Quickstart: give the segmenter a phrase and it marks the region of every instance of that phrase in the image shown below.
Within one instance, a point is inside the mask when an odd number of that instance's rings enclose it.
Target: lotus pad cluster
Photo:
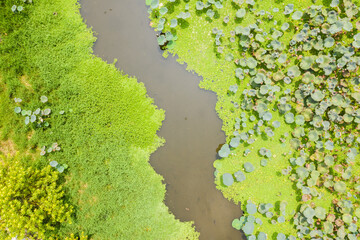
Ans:
[[[214,162],[216,182],[226,197],[236,202],[241,201],[245,215],[232,222],[233,227],[244,232],[251,239],[360,239],[360,213],[359,149],[360,97],[360,53],[360,36],[359,5],[347,0],[312,4],[308,2],[278,4],[271,1],[233,0],[234,1],[176,1],[172,4],[166,1],[160,2],[172,10],[168,17],[174,16],[185,4],[190,19],[177,29],[178,43],[170,52],[178,54],[183,61],[188,61],[189,67],[208,78],[202,86],[217,92],[221,107],[216,109],[224,122],[227,140],[218,153],[221,159]],[[206,71],[181,49],[191,42],[182,39],[181,34],[191,39],[190,29],[195,36],[213,40],[206,46],[212,49],[212,61],[208,66],[218,69]],[[156,9],[152,9],[152,18],[154,22],[158,21]],[[199,56],[203,50],[209,59],[210,53],[199,45]],[[195,44],[207,42],[199,40]],[[207,32],[208,38],[200,29]],[[160,17],[166,20],[166,15]]]

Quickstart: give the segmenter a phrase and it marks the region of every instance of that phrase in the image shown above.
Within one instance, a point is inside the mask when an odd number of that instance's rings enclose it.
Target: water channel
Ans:
[[[186,66],[178,64],[175,58],[171,57],[164,59],[156,41],[155,32],[150,28],[145,0],[81,0],[81,13],[87,23],[97,34],[97,41],[94,47],[94,54],[111,63],[114,59],[118,59],[116,66],[131,76],[135,76],[140,81],[144,83],[150,97],[154,99],[155,104],[166,111],[166,118],[161,129],[158,134],[166,140],[166,144],[152,154],[150,162],[156,172],[164,176],[167,192],[165,203],[176,218],[182,221],[194,221],[201,240],[222,240],[245,239],[240,232],[231,227],[232,220],[241,214],[240,207],[226,200],[219,191],[215,188],[212,164],[216,157],[216,148],[226,140],[221,128],[222,124],[215,111],[216,97],[214,93],[202,90],[197,86],[201,78],[185,70]]]

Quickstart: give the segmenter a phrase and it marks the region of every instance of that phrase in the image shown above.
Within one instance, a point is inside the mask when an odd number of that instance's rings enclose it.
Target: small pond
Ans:
[[[185,70],[186,66],[178,64],[174,56],[164,59],[156,41],[155,33],[149,24],[147,9],[143,0],[84,0],[79,2],[82,6],[81,12],[86,22],[97,34],[98,39],[94,47],[94,53],[110,63],[117,59],[116,66],[131,76],[135,76],[146,85],[149,96],[154,99],[155,104],[166,111],[166,118],[161,129],[158,134],[166,140],[166,144],[155,152],[151,157],[150,163],[158,173],[164,176],[167,192],[165,203],[178,219],[185,221],[194,221],[197,231],[201,233],[200,240],[207,240],[245,239],[240,233],[231,227],[232,220],[241,214],[240,207],[226,200],[219,191],[215,188],[212,164],[216,157],[216,150],[219,144],[225,142],[225,137],[221,129],[222,124],[215,111],[216,97],[214,93],[202,90],[198,86],[201,78]]]

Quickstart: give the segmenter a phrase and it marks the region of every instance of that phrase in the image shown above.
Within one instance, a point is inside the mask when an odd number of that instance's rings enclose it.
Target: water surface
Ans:
[[[202,90],[198,86],[201,78],[186,71],[185,66],[177,63],[174,57],[164,59],[156,41],[155,32],[149,26],[147,8],[144,4],[145,0],[81,0],[81,13],[88,25],[92,26],[97,35],[98,39],[94,47],[94,53],[109,62],[113,62],[114,58],[118,59],[116,66],[131,76],[136,76],[138,80],[144,83],[150,97],[154,98],[155,104],[166,111],[166,118],[161,129],[158,134],[166,140],[166,144],[152,154],[150,162],[156,171],[164,177],[167,191],[165,202],[176,218],[182,221],[194,221],[201,240],[213,240],[242,239],[241,233],[231,227],[232,220],[241,214],[240,207],[226,200],[219,191],[215,188],[212,164],[216,157],[216,148],[226,140],[221,128],[222,124],[215,111],[216,97],[214,93]]]

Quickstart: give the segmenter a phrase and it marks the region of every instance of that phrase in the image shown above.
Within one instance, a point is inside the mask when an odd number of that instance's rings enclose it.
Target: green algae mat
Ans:
[[[197,239],[198,234],[189,222],[183,223],[175,219],[163,202],[166,188],[161,178],[148,163],[150,154],[164,142],[156,134],[164,117],[164,111],[157,108],[147,95],[145,87],[135,79],[117,70],[113,64],[108,64],[92,54],[92,47],[95,39],[91,30],[87,28],[79,13],[79,6],[76,0],[27,0],[0,0],[0,151],[4,154],[13,154],[16,149],[20,163],[19,173],[30,165],[33,169],[49,168],[59,174],[59,180],[54,179],[64,190],[64,198],[51,208],[64,209],[63,202],[72,206],[71,221],[49,221],[48,216],[38,216],[41,223],[33,228],[25,227],[15,220],[21,217],[22,222],[30,219],[22,207],[11,216],[1,217],[0,239],[11,239],[16,236],[29,239],[39,239],[40,232],[46,235],[41,239],[87,239],[84,235],[91,239],[105,240],[110,239]],[[43,198],[53,199],[54,196],[27,193],[30,199]],[[14,187],[14,199],[6,199],[18,205],[21,194],[17,194]],[[2,178],[0,182],[16,182],[16,178],[8,180]],[[38,229],[43,225],[50,226],[46,229]],[[24,181],[21,174],[17,179]]]
[[[152,27],[159,32],[157,39],[165,57],[170,54],[177,55],[179,63],[186,63],[189,70],[203,77],[200,87],[217,93],[218,101],[216,110],[223,123],[223,129],[228,139],[218,152],[220,159],[214,162],[216,185],[226,198],[236,203],[241,202],[245,214],[232,222],[233,227],[244,232],[248,239],[360,239],[360,215],[359,148],[360,98],[359,57],[360,39],[359,3],[346,0],[318,1],[216,0],[147,0]]]

